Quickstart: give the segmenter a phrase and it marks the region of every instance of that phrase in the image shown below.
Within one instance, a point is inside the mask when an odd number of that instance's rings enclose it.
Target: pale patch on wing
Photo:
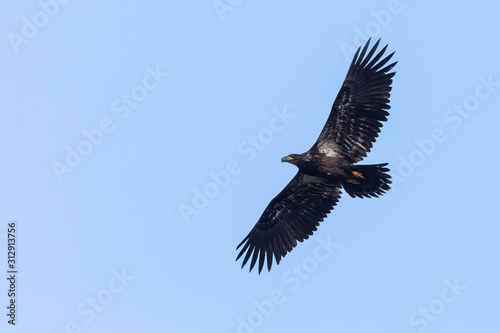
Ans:
[[[325,141],[321,142],[318,146],[318,151],[326,156],[331,157],[343,157],[338,153],[339,149],[339,148],[337,144],[331,140],[327,141]]]
[[[314,184],[318,182],[318,177],[313,176],[305,174],[302,177],[302,182],[305,183],[312,183]]]

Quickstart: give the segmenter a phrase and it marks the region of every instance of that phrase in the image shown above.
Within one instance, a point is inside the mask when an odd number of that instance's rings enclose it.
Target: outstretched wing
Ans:
[[[358,48],[345,79],[332,107],[329,117],[318,139],[313,147],[324,153],[333,152],[342,156],[352,163],[356,163],[364,158],[371,149],[377,137],[383,122],[387,120],[392,80],[396,72],[389,72],[397,62],[385,66],[395,52],[380,60],[386,50],[387,45],[374,56],[380,40],[379,39],[367,54],[370,39],[362,49]]]
[[[273,255],[278,265],[283,257],[297,245],[297,241],[301,242],[313,234],[319,224],[323,220],[336,204],[340,197],[340,182],[335,182],[304,174],[299,171],[286,187],[271,201],[254,227],[238,246],[237,250],[242,247],[238,255],[236,261],[246,252],[243,260],[242,268],[251,257],[250,272],[259,258],[259,275],[267,258],[267,268],[271,270]]]

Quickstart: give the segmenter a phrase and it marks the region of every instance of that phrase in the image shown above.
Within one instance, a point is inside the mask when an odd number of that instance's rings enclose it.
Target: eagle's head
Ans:
[[[302,153],[304,154],[291,154],[286,156],[281,159],[281,162],[287,162],[295,165],[300,168],[302,166],[304,166],[310,163],[311,159],[311,158],[310,154],[306,153]]]

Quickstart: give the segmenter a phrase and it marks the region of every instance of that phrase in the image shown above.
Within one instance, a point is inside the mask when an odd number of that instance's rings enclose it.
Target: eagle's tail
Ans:
[[[389,164],[384,162],[383,164],[369,165],[354,165],[351,169],[352,176],[343,180],[342,184],[347,193],[352,197],[377,197],[383,194],[390,189],[391,177],[388,173],[389,169],[385,167]]]

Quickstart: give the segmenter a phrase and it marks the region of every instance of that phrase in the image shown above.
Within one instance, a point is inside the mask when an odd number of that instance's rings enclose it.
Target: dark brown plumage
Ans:
[[[368,52],[369,40],[364,47],[357,50],[341,88],[334,102],[328,119],[318,139],[308,152],[301,154],[292,154],[283,158],[281,162],[288,162],[297,166],[299,170],[289,184],[271,201],[254,227],[238,246],[237,249],[241,248],[236,260],[243,256],[242,268],[250,259],[250,272],[258,261],[259,274],[266,263],[269,271],[274,258],[277,263],[300,242],[309,237],[337,203],[340,197],[342,187],[352,197],[377,197],[390,189],[390,177],[388,173],[387,163],[374,165],[353,165],[363,159],[371,149],[377,137],[383,122],[387,120],[392,79],[396,72],[390,72],[397,62],[387,65],[394,52],[382,59],[386,46],[375,55],[380,39]]]

